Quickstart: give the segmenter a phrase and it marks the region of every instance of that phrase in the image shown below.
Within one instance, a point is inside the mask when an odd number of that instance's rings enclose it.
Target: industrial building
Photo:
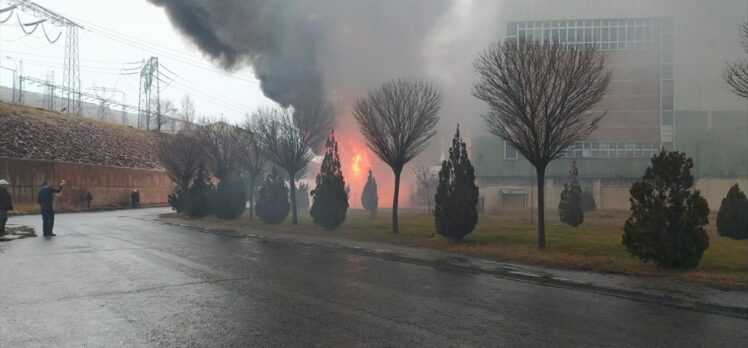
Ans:
[[[748,4],[743,0],[644,0],[628,1],[604,0],[507,0],[504,6],[501,30],[503,40],[529,39],[544,40],[553,39],[564,43],[598,45],[614,75],[606,96],[595,110],[608,111],[600,126],[588,139],[569,148],[564,158],[552,162],[547,171],[546,206],[552,209],[556,206],[572,162],[576,161],[582,187],[592,192],[599,209],[629,209],[629,188],[646,170],[652,156],[662,149],[683,151],[694,159],[697,187],[707,199],[712,209],[716,209],[731,185],[737,182],[748,188],[748,103],[731,92],[722,77],[726,62],[748,58],[748,54],[741,45],[740,26],[747,16]],[[534,169],[518,152],[493,135],[477,133],[473,138],[473,161],[486,208],[523,208],[535,205]]]

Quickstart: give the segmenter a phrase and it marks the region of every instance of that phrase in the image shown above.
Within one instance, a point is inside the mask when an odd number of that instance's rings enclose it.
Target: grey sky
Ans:
[[[217,117],[222,116],[231,121],[240,121],[244,114],[259,106],[275,105],[272,101],[264,97],[250,67],[230,73],[221,71],[173,28],[163,10],[152,5],[143,0],[124,1],[118,0],[36,0],[37,3],[80,23],[86,30],[80,31],[81,84],[83,90],[93,87],[115,87],[126,92],[126,102],[131,105],[138,105],[138,75],[121,75],[123,63],[142,61],[152,56],[158,56],[160,64],[177,74],[176,81],[162,92],[162,97],[172,99],[178,106],[184,94],[189,94],[195,101],[198,115]],[[16,63],[7,57],[12,57],[16,62],[23,60],[24,75],[43,78],[53,70],[55,81],[61,85],[63,75],[64,35],[53,46],[48,43],[41,29],[29,36],[23,34],[14,13],[13,18],[0,26],[0,65],[15,69]],[[11,87],[12,79],[11,72],[0,68],[0,84]],[[56,37],[59,28],[49,25],[45,27],[52,38]],[[35,21],[34,17],[20,12],[22,22],[27,23]],[[8,7],[7,0],[0,0],[0,9]],[[0,14],[0,20],[4,20],[8,13]],[[30,91],[37,87],[27,86]]]

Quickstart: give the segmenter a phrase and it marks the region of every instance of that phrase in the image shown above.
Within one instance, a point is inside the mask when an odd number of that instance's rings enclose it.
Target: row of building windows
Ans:
[[[508,23],[507,39],[515,39],[522,38],[530,40],[552,40],[567,44],[596,44],[603,50],[650,49],[663,47],[664,48],[672,48],[672,22],[662,19],[648,19],[617,19],[566,21],[544,21],[512,22]]]
[[[565,153],[564,158],[651,158],[660,151],[660,144],[648,142],[578,142]]]
[[[580,142],[576,143],[565,152],[562,158],[650,158],[657,154],[660,150],[660,144],[648,142],[608,142],[592,141],[590,142]],[[520,156],[519,152],[509,144],[505,142],[505,154],[504,158],[507,160],[517,160]]]

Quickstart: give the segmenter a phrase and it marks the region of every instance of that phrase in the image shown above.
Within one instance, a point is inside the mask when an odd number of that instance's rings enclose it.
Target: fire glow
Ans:
[[[350,194],[349,203],[351,208],[361,209],[361,193],[367,180],[369,170],[371,170],[377,182],[379,207],[390,207],[392,203],[392,196],[394,189],[393,184],[394,178],[391,169],[385,164],[380,161],[362,141],[348,135],[340,135],[338,137],[341,162],[341,167],[346,183],[350,189]],[[400,202],[407,201],[407,196],[409,191],[406,186],[401,184],[400,197]]]

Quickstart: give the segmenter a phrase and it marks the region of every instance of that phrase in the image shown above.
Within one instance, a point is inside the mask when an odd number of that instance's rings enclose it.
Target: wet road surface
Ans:
[[[57,215],[55,231],[59,236],[49,239],[38,237],[0,244],[0,347],[47,346],[423,346],[598,346],[741,347],[748,343],[748,320],[701,313],[585,292],[445,270],[438,267],[400,262],[329,247],[221,236],[161,223],[155,219],[163,208],[132,211]],[[9,223],[31,225],[40,231],[40,216],[13,217]]]

